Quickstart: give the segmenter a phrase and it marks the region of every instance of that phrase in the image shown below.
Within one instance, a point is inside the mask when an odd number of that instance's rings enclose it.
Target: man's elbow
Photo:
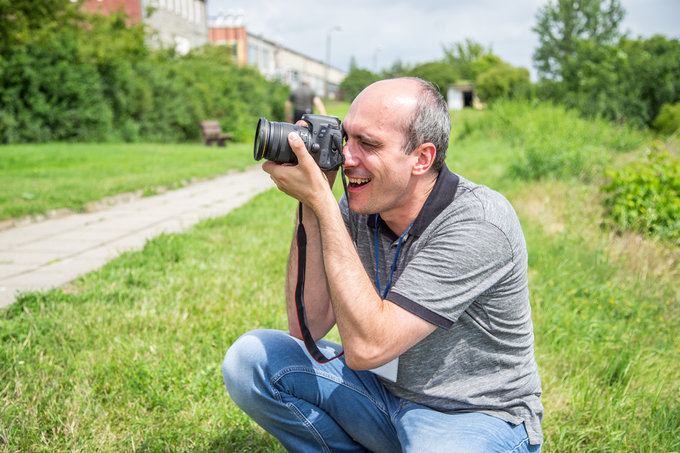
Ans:
[[[375,368],[389,362],[390,358],[386,357],[383,349],[369,344],[345,346],[343,343],[345,360],[347,366],[354,370],[367,370]]]

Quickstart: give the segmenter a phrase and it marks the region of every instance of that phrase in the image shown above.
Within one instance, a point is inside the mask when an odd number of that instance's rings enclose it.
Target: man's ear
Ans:
[[[411,153],[416,159],[412,171],[412,175],[421,175],[427,173],[433,165],[436,155],[436,147],[431,143],[427,142],[422,144]]]

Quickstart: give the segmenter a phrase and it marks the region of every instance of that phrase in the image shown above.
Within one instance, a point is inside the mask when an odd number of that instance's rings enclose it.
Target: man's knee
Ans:
[[[227,351],[222,366],[223,381],[233,400],[237,399],[239,394],[246,393],[266,383],[268,379],[267,374],[272,361],[272,357],[276,355],[286,343],[292,340],[288,333],[274,330],[255,330],[246,333],[236,340]]]

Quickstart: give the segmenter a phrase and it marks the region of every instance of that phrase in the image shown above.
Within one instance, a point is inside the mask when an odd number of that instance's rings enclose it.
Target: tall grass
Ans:
[[[273,189],[223,218],[203,222],[186,233],[159,236],[139,252],[128,253],[63,288],[42,293],[25,294],[0,316],[0,451],[185,451],[264,452],[284,450],[235,407],[224,390],[219,368],[226,348],[243,332],[260,327],[284,329],[286,325],[283,293],[285,262],[295,216],[295,202]],[[601,228],[600,191],[590,182],[576,178],[527,180],[511,177],[508,168],[522,153],[501,127],[458,133],[465,123],[487,128],[494,112],[466,112],[454,114],[455,130],[447,165],[455,172],[503,191],[515,205],[523,224],[529,251],[531,297],[536,340],[536,353],[543,384],[545,452],[680,451],[680,300],[677,283],[680,279],[679,251],[636,235],[617,236]]]
[[[526,179],[575,177],[587,180],[601,174],[605,165],[612,159],[612,151],[619,152],[629,150],[640,145],[645,139],[643,134],[626,126],[615,127],[609,122],[602,120],[584,120],[574,111],[566,110],[563,106],[516,101],[505,101],[494,104],[490,110],[479,115],[465,115],[461,125],[457,127],[459,138],[463,139],[473,135],[500,138],[505,146],[516,151],[513,155],[514,159],[507,169],[509,175]]]

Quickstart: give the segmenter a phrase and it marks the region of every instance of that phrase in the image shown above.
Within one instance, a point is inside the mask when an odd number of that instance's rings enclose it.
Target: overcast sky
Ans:
[[[315,59],[326,62],[328,32],[337,26],[342,28],[331,32],[331,65],[345,71],[349,70],[350,61],[353,56],[359,67],[376,72],[389,67],[397,60],[410,65],[438,60],[444,56],[442,48],[469,38],[491,49],[493,53],[515,66],[526,67],[534,74],[532,55],[537,45],[537,36],[531,29],[536,23],[536,13],[548,0],[344,0],[337,1],[282,0],[207,0],[208,17],[213,18],[231,13],[241,14],[247,30]],[[633,38],[646,37],[659,33],[671,38],[680,38],[680,0],[620,0],[627,13],[621,29]]]

